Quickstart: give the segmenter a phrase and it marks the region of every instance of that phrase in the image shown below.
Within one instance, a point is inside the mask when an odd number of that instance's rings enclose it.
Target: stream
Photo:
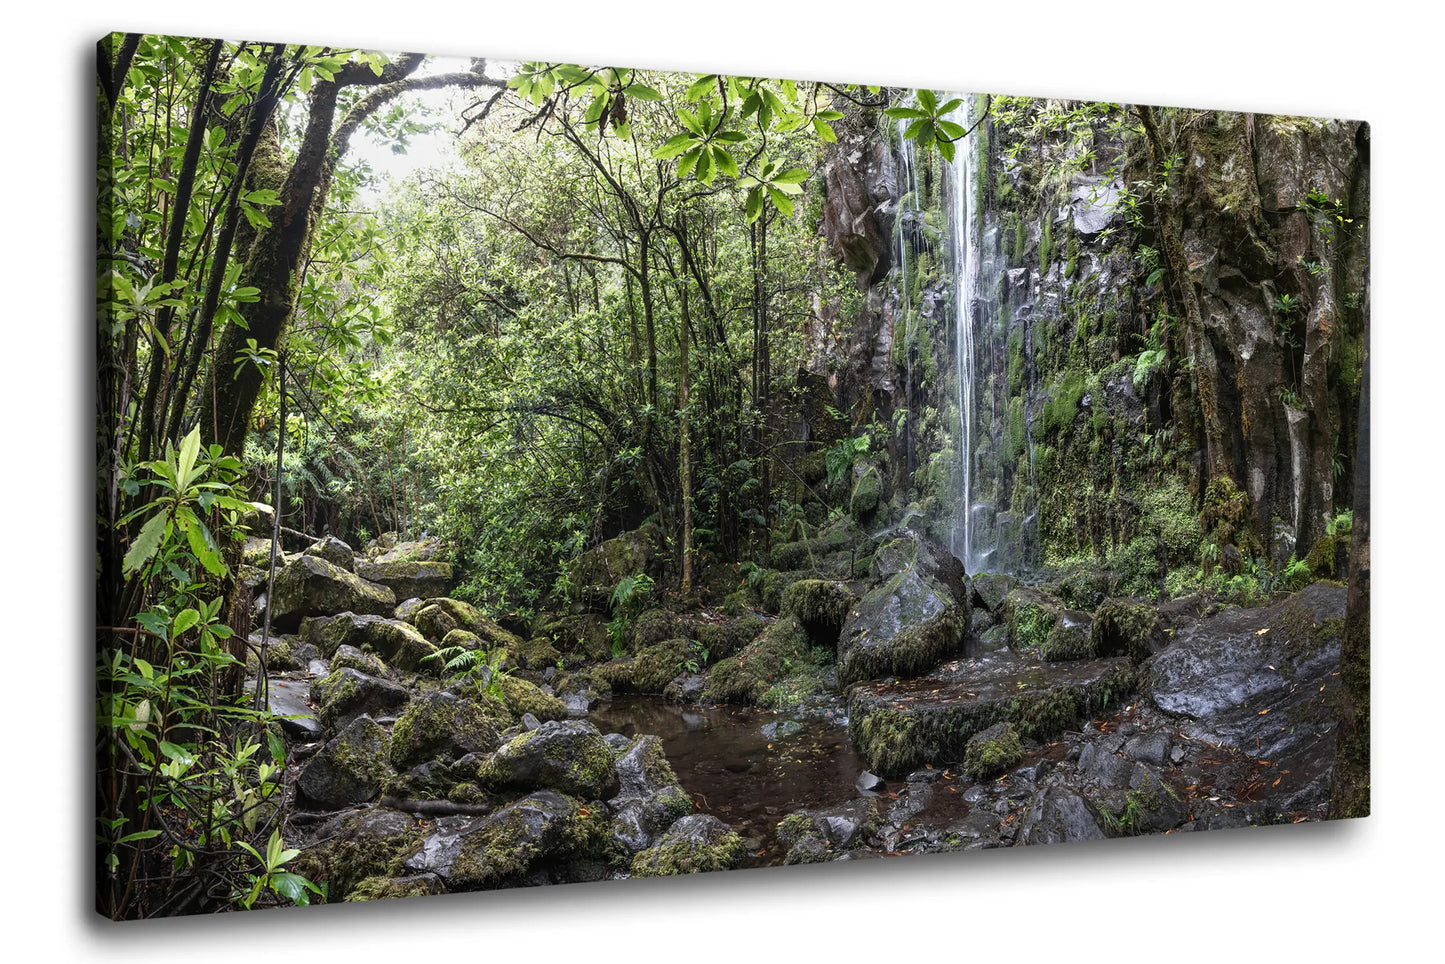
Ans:
[[[749,857],[743,866],[771,866],[781,864],[788,848],[776,839],[777,823],[797,810],[819,810],[846,804],[860,796],[856,782],[866,766],[850,739],[842,709],[827,709],[796,718],[790,714],[734,705],[703,706],[678,704],[656,696],[622,696],[602,703],[591,711],[588,718],[603,732],[617,732],[629,737],[651,733],[661,738],[669,764],[700,810],[724,820],[748,841]],[[886,813],[909,809],[919,816],[926,805],[930,821],[954,819],[967,812],[960,792],[935,794],[930,783],[889,781],[879,795],[900,802],[880,808]],[[939,783],[967,786],[967,781],[944,770]]]

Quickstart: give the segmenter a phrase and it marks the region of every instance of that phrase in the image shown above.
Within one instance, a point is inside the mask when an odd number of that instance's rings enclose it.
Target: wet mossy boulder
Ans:
[[[603,618],[594,612],[580,615],[561,615],[553,613],[543,615],[537,622],[533,631],[533,639],[547,638],[569,664],[578,660],[596,660],[609,658],[611,653],[611,637]]]
[[[558,883],[603,878],[619,857],[614,851],[604,806],[586,806],[564,795],[544,791],[527,796],[489,817],[480,829],[466,837],[448,880],[453,889],[471,890],[525,883]]]
[[[707,652],[709,660],[716,661],[733,655],[759,636],[768,623],[754,613],[748,612],[721,623],[703,623],[695,626],[695,637],[700,647]]]
[[[613,692],[662,693],[669,683],[684,671],[687,661],[697,658],[692,644],[686,639],[676,638],[655,643],[642,648],[633,656],[616,659],[592,668],[591,675],[607,684]]]
[[[849,500],[849,512],[858,521],[866,523],[874,520],[882,503],[884,486],[881,473],[876,466],[869,466],[865,468],[860,467]]]
[[[836,646],[840,632],[851,608],[857,599],[845,584],[837,581],[805,579],[791,584],[782,594],[780,602],[780,615],[796,617],[816,645]]]
[[[520,721],[523,716],[530,714],[541,721],[563,720],[569,716],[565,702],[554,695],[548,693],[529,681],[508,675],[502,678],[500,684],[500,703],[510,715],[513,722]]]
[[[679,819],[670,827],[656,846],[637,853],[630,866],[633,877],[663,876],[728,870],[738,866],[746,855],[746,849],[741,837],[718,818],[704,814],[693,814]]]
[[[300,555],[296,557],[277,573],[271,601],[273,627],[284,632],[294,631],[305,616],[327,616],[345,612],[379,615],[394,612],[397,598],[391,589],[365,580],[317,556]]]
[[[966,746],[963,768],[964,772],[976,778],[988,778],[1008,770],[1019,762],[1025,754],[1019,734],[1009,722],[1000,722],[972,736]]]
[[[330,660],[331,671],[349,668],[373,677],[381,677],[386,674],[387,668],[383,661],[373,654],[364,652],[356,647],[346,644],[339,645]]]
[[[649,522],[635,530],[605,541],[581,554],[568,565],[568,572],[574,598],[597,612],[606,612],[618,583],[626,577],[647,574],[655,579],[661,576],[662,560],[661,548],[666,544],[662,531],[655,523]]]
[[[490,753],[499,747],[498,732],[494,721],[476,701],[459,698],[447,692],[431,692],[414,697],[393,725],[390,748],[390,762],[399,772],[431,760],[449,761],[457,759],[468,753]]]
[[[317,717],[325,728],[335,730],[344,726],[353,719],[364,714],[374,717],[382,717],[394,714],[408,701],[409,695],[404,687],[348,667],[334,669],[329,675],[312,681],[310,688],[311,701],[317,706]]]
[[[399,859],[414,845],[422,832],[411,815],[379,807],[342,813],[323,822],[314,833],[314,843],[302,848],[302,853],[289,868],[318,884],[325,885],[329,901],[367,898],[351,896],[362,887],[364,881],[388,877],[398,868]]]
[[[358,576],[371,582],[386,586],[391,589],[397,599],[402,600],[413,597],[426,598],[444,597],[451,589],[454,583],[452,567],[447,561],[376,561],[356,560],[355,571]]]
[[[515,648],[509,649],[509,654],[514,662],[519,668],[536,672],[540,672],[562,660],[562,655],[547,636],[534,636],[531,638],[517,643]]]
[[[848,615],[838,643],[838,683],[843,686],[862,680],[922,673],[961,649],[968,617],[967,592],[961,565],[943,549],[912,534],[905,538],[914,541],[911,564],[903,562],[909,555],[904,546],[892,545],[885,548],[900,568],[867,592]]]
[[[316,617],[305,620],[302,627],[303,638],[315,644],[328,658],[344,644],[375,654],[392,667],[412,672],[425,669],[424,659],[435,652],[435,647],[413,626],[405,622],[376,615],[362,615],[346,612],[332,617]]]
[[[445,885],[439,877],[433,874],[421,874],[403,877],[370,877],[363,880],[341,898],[347,902],[369,901],[438,895],[445,892]]]
[[[794,616],[784,616],[772,621],[760,636],[736,655],[720,661],[713,666],[702,699],[706,702],[721,702],[755,704],[775,684],[791,674],[808,659],[811,643],[801,624]]]
[[[353,549],[346,543],[338,538],[328,535],[309,546],[303,551],[304,555],[319,557],[340,568],[349,571],[355,572],[355,554]]]
[[[387,765],[389,736],[385,729],[370,717],[363,715],[354,719],[308,761],[298,780],[298,788],[305,797],[322,808],[336,809],[367,803],[376,796],[390,772]]]
[[[1008,627],[1009,647],[1013,652],[1036,655],[1047,642],[1057,623],[1063,607],[1056,599],[1037,589],[1020,586],[1009,592],[1002,605],[1005,622]]]
[[[867,844],[876,836],[882,822],[877,796],[866,796],[824,809],[796,811],[777,824],[776,835],[780,843],[790,848],[784,859],[785,865],[822,862],[836,859],[839,854]]]
[[[478,770],[478,783],[496,789],[548,789],[586,799],[605,799],[616,794],[619,784],[612,750],[594,725],[580,720],[548,722],[515,738],[497,750]]]
[[[303,670],[312,656],[320,654],[315,648],[306,644],[295,635],[271,636],[267,641],[265,649],[268,672]],[[247,675],[255,675],[258,671],[262,637],[262,633],[252,633],[248,639],[249,645],[246,652]]]
[[[613,814],[612,834],[620,848],[632,854],[654,846],[661,834],[680,818],[694,812],[695,807],[690,797],[681,787],[675,774],[665,757],[660,738],[645,734],[633,740],[617,758],[616,769],[619,779],[619,792],[607,802]]]
[[[873,540],[850,519],[844,518],[828,524],[815,537],[779,543],[773,546],[770,555],[770,563],[773,570],[798,573],[814,573],[826,578],[851,579],[856,575],[855,569],[866,562],[875,547]],[[800,575],[787,581],[791,582],[804,577]]]
[[[638,615],[631,628],[630,637],[631,645],[634,652],[667,640],[674,639],[682,635],[682,621],[677,615],[662,609],[649,609]]]
[[[1039,650],[1040,658],[1049,661],[1067,661],[1093,658],[1095,654],[1094,642],[1091,633],[1093,617],[1086,613],[1066,609],[1060,611],[1052,629]]]
[[[1003,603],[1010,592],[1020,584],[1016,577],[1000,573],[979,573],[972,575],[969,581],[974,606],[982,608],[997,617],[1002,615]]]
[[[1095,611],[1091,629],[1096,654],[1100,656],[1128,656],[1137,663],[1146,659],[1154,648],[1155,634],[1160,624],[1159,614],[1152,605],[1141,601],[1128,599],[1106,599]]]
[[[1100,816],[1082,795],[1067,787],[1048,786],[1035,793],[1029,800],[1015,840],[1015,845],[1060,843],[1102,839],[1106,836]]]

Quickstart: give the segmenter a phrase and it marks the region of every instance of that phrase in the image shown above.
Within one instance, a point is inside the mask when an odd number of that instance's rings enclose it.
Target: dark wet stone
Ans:
[[[538,729],[542,724],[532,713],[528,712],[523,714],[520,724],[524,732]]]
[[[782,720],[765,724],[760,731],[763,737],[769,740],[776,740],[792,736],[802,731],[802,725],[794,720]]]
[[[616,793],[618,782],[612,750],[595,726],[585,721],[548,721],[535,730],[521,734],[501,747],[482,768],[479,776],[486,785],[504,788],[525,789],[548,789],[589,799],[604,799]]]
[[[868,771],[863,771],[855,781],[855,785],[858,790],[864,792],[881,792],[887,783],[880,777]]]
[[[389,772],[387,762],[388,734],[377,722],[364,715],[354,720],[336,737],[327,743],[307,765],[298,779],[298,787],[306,797],[323,808],[341,808],[367,802],[376,796]]]
[[[1035,794],[1029,801],[1028,808],[1020,824],[1015,841],[1015,845],[1047,844],[1102,839],[1105,835],[1098,818],[1083,797],[1069,788],[1049,787]]]
[[[310,681],[310,700],[318,706],[317,714],[323,725],[335,730],[345,726],[348,722],[364,714],[377,718],[391,714],[409,700],[407,690],[399,685],[347,668],[332,671],[328,676]]]
[[[1124,755],[1133,760],[1162,767],[1168,757],[1172,744],[1172,740],[1168,733],[1160,731],[1133,736],[1124,747]]]
[[[907,783],[923,783],[930,784],[940,779],[943,774],[943,770],[930,767],[924,767],[909,773],[906,779]]]

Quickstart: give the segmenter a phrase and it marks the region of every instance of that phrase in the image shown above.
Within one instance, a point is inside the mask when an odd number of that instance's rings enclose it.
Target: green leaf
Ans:
[[[917,92],[917,99],[923,110],[926,111],[928,116],[933,116],[937,114],[937,102],[936,97],[933,91],[929,89],[919,89]]]
[[[694,148],[683,155],[678,165],[678,175],[679,179],[688,177],[699,160],[703,150],[701,146]]]
[[[772,177],[771,180],[774,184],[800,184],[808,178],[808,173],[805,169],[799,168],[794,168]]]
[[[162,541],[168,525],[167,513],[161,512],[152,517],[141,529],[132,545],[123,558],[123,572],[128,574],[139,569],[154,556]]]
[[[955,157],[956,146],[953,142],[945,140],[939,140],[935,142],[940,154],[948,161],[952,162]]]
[[[780,212],[786,216],[791,216],[794,212],[794,207],[792,202],[784,193],[769,185],[768,190],[769,197],[773,204]]]
[[[951,113],[964,103],[962,98],[953,98],[945,103],[936,110],[935,115],[945,115]]]
[[[173,621],[172,638],[177,637],[197,624],[201,618],[196,609],[188,607],[180,612]]]
[[[712,160],[711,150],[705,145],[699,149],[699,154],[694,172],[696,177],[705,184],[711,184],[715,175],[715,170]]]
[[[1146,279],[1145,286],[1149,287],[1153,286],[1165,273],[1165,269],[1159,268],[1152,272]]]
[[[182,441],[178,458],[178,469],[176,474],[177,488],[183,490],[189,487],[194,477],[193,471],[200,446],[199,425]]]
[[[685,94],[686,99],[690,102],[695,102],[707,95],[715,89],[717,75],[709,74],[701,76],[688,87]]]
[[[736,178],[739,174],[739,169],[735,160],[723,146],[714,144],[712,149],[713,159],[719,172],[729,177]]]
[[[762,191],[761,187],[754,187],[747,193],[746,204],[746,219],[748,223],[752,223],[756,221],[760,215],[762,210]]]
[[[662,95],[649,86],[633,83],[622,90],[624,94],[635,99],[645,101],[662,101]]]
[[[652,152],[655,159],[663,160],[678,156],[690,147],[694,142],[694,138],[688,134],[679,134],[670,138]]]
[[[123,844],[139,840],[154,838],[163,832],[159,829],[150,829],[138,831],[125,835],[115,842],[118,844]]]
[[[815,117],[812,122],[812,126],[822,140],[828,143],[835,143],[837,139],[830,125],[820,118]]]
[[[678,118],[687,129],[700,136],[704,136],[703,123],[699,120],[698,115],[684,108],[677,111]]]
[[[934,123],[938,130],[943,136],[951,140],[956,140],[965,136],[966,130],[963,126],[947,120],[939,119]]]
[[[925,112],[915,108],[905,107],[891,107],[884,110],[884,114],[890,118],[899,119],[921,119],[930,116]]]

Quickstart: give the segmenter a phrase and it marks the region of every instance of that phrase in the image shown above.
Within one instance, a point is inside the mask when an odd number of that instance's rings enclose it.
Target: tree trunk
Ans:
[[[679,403],[679,453],[682,501],[682,591],[684,596],[691,594],[693,579],[693,527],[690,447],[689,380],[689,352],[690,324],[687,287],[685,281],[681,288],[681,322],[679,335],[680,355]]]

